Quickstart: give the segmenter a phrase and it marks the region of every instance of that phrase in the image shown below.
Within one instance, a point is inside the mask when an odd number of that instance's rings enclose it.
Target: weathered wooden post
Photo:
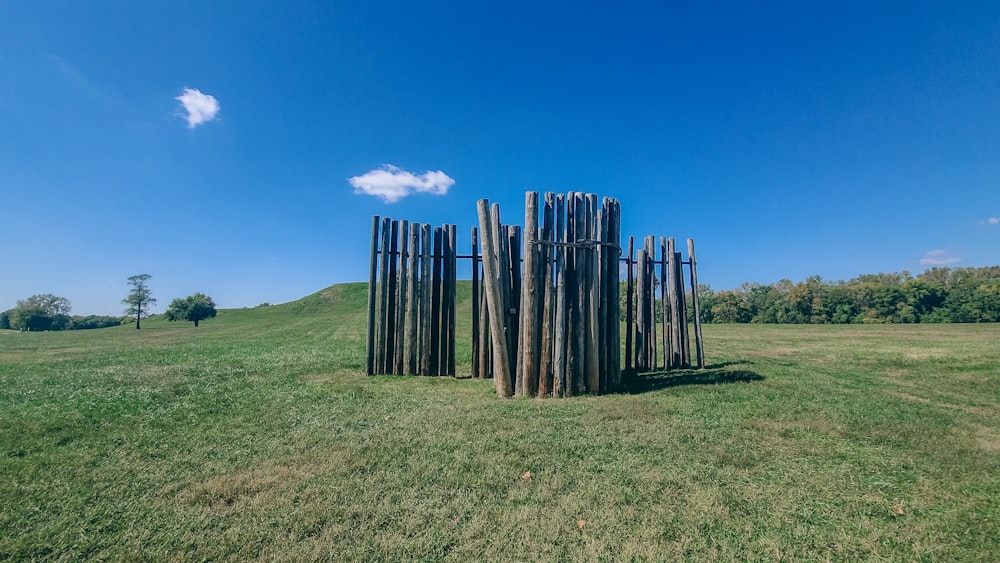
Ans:
[[[408,264],[407,271],[408,275],[406,305],[406,323],[404,343],[405,373],[413,375],[417,374],[417,355],[418,349],[417,332],[419,308],[417,285],[418,285],[419,224],[415,223],[411,225],[408,244]]]
[[[372,219],[372,228],[370,252],[370,263],[368,293],[368,322],[366,336],[366,374],[370,376],[375,374],[375,330],[376,296],[376,280],[378,268],[379,215],[375,215]]]
[[[543,397],[549,396],[552,392],[553,380],[553,338],[555,302],[554,298],[553,275],[553,217],[555,202],[555,195],[551,192],[546,192],[544,198],[544,203],[542,221],[540,255],[542,271],[541,277],[542,289],[542,299],[541,357],[539,367],[539,375],[538,396]]]
[[[396,286],[396,311],[394,323],[395,327],[395,335],[394,352],[392,362],[393,366],[392,373],[399,375],[403,374],[404,343],[406,317],[407,275],[408,271],[405,251],[409,235],[409,222],[405,220],[400,220],[398,252],[398,280]]]
[[[556,225],[555,240],[560,243],[555,248],[555,291],[553,353],[553,381],[552,394],[555,398],[564,396],[566,391],[566,346],[567,316],[566,301],[567,297],[566,278],[567,235],[566,222],[566,198],[564,194],[558,194],[556,198],[555,219]]]
[[[448,346],[447,375],[454,377],[456,374],[456,356],[455,351],[456,335],[455,331],[456,323],[456,311],[457,257],[457,226],[451,223],[448,227],[449,238],[450,242],[449,246],[448,269],[449,286],[448,297],[448,316],[447,320],[448,328]]]
[[[471,275],[471,293],[472,321],[471,358],[471,377],[475,378],[480,376],[479,363],[479,329],[480,309],[479,267],[478,246],[478,231],[477,227],[472,227],[471,232],[471,260],[472,264]]]
[[[634,236],[629,236],[626,262],[627,268],[626,315],[626,341],[625,346],[626,354],[626,370],[631,370],[634,365],[634,358],[633,335],[635,328],[634,307],[633,305],[635,297],[635,287],[633,271],[634,265]]]
[[[671,359],[669,368],[679,368],[682,364],[681,356],[682,340],[681,334],[683,329],[681,323],[680,308],[682,304],[678,302],[677,287],[677,271],[675,245],[674,238],[671,237],[667,239],[668,279],[670,297],[671,321],[672,330],[671,333]]]
[[[421,260],[420,335],[420,362],[419,375],[431,375],[431,334],[432,316],[431,312],[432,294],[432,282],[431,275],[432,261],[431,257],[432,233],[430,224],[421,224]]]
[[[538,232],[538,192],[527,192],[525,198],[525,221],[523,233],[524,243],[523,247],[524,267],[521,295],[519,343],[518,350],[520,367],[518,372],[515,392],[517,396],[533,396],[537,394],[539,374],[539,358],[541,346],[540,321],[538,302],[539,293]]]
[[[501,286],[502,284],[498,243],[496,239],[499,229],[499,209],[496,207],[496,215],[491,214],[488,200],[482,199],[477,202],[479,226],[482,236],[484,276],[484,283],[489,313],[490,329],[494,360],[493,373],[498,394],[502,397],[509,397],[513,394],[508,351],[506,340],[504,322],[507,313],[503,309]]]

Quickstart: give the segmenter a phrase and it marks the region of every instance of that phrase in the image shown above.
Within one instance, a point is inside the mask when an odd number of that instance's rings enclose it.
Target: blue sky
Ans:
[[[332,284],[366,279],[371,215],[458,225],[461,248],[467,247],[478,198],[499,202],[505,222],[522,222],[524,191],[582,191],[617,197],[622,201],[623,234],[692,237],[697,241],[700,281],[718,289],[818,275],[833,281],[867,273],[1000,264],[1000,5],[995,2],[614,2],[174,2],[0,0],[0,310],[36,292],[69,297],[77,314],[119,314],[128,276],[147,272],[161,312],[172,298],[205,291],[223,308],[290,301]],[[355,185],[374,171],[376,189],[396,186],[391,200],[356,192]],[[204,113],[191,114],[181,102],[187,91]]]

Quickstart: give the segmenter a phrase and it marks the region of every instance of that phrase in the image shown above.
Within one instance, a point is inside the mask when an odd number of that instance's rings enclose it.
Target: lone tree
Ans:
[[[184,320],[193,322],[195,327],[199,327],[199,321],[215,317],[217,313],[213,300],[205,294],[199,292],[185,298],[176,298],[170,304],[164,315],[167,320],[172,321]]]
[[[124,312],[126,316],[134,315],[136,319],[136,330],[140,329],[140,322],[141,318],[148,316],[150,307],[157,302],[148,286],[147,281],[152,277],[148,274],[141,274],[128,277],[128,284],[131,288],[130,292],[126,298],[121,301],[127,306]]]

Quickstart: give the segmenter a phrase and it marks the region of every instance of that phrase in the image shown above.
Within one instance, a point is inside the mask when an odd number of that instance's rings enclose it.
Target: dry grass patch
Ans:
[[[276,489],[285,489],[292,488],[302,481],[312,478],[317,472],[317,467],[309,464],[273,464],[269,463],[259,467],[213,476],[203,482],[190,485],[176,494],[177,500],[188,505],[205,507],[215,509],[229,507],[239,503],[251,502],[258,497],[267,493],[274,493]]]

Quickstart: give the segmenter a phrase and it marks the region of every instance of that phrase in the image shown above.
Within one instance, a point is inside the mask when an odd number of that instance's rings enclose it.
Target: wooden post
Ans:
[[[388,286],[388,302],[386,318],[387,322],[385,367],[384,373],[390,374],[394,373],[395,345],[397,316],[396,314],[398,293],[397,288],[398,284],[397,273],[398,247],[399,221],[394,219],[391,223],[390,248],[386,257],[389,261]]]
[[[693,238],[687,238],[688,251],[688,255],[690,263],[690,277],[691,281],[693,318],[695,337],[695,343],[697,363],[698,369],[705,369],[705,363],[703,341],[700,310],[699,292],[696,269],[696,262],[694,244]]]
[[[504,328],[504,345],[506,352],[505,358],[508,363],[507,372],[510,378],[509,383],[513,392],[515,382],[516,368],[514,364],[516,360],[516,325],[512,325],[512,276],[510,259],[508,226],[501,224],[499,204],[493,203],[492,208],[493,226],[496,244],[498,269],[500,273],[500,294],[501,298],[499,312],[503,315],[502,324]]]
[[[574,250],[575,257],[574,262],[575,294],[572,308],[574,341],[570,344],[574,350],[572,358],[572,378],[570,388],[573,395],[579,395],[584,392],[585,382],[587,331],[587,318],[585,308],[588,300],[586,275],[589,250],[577,246]],[[586,223],[586,200],[583,193],[574,193],[574,243],[579,244],[587,239]]]
[[[507,230],[508,237],[506,249],[509,256],[509,269],[511,282],[508,303],[510,315],[507,324],[510,335],[509,347],[512,373],[516,374],[514,384],[521,378],[518,372],[519,360],[517,353],[520,341],[520,304],[522,285],[521,253],[522,237],[522,229],[520,225],[508,225]]]
[[[680,304],[678,303],[677,286],[677,275],[675,246],[674,237],[667,238],[667,250],[669,262],[668,270],[670,294],[671,320],[672,329],[671,334],[671,357],[670,368],[677,368],[681,367],[681,331]]]
[[[672,308],[670,304],[669,295],[672,290],[669,286],[668,280],[670,279],[668,271],[669,262],[668,257],[667,241],[666,237],[660,236],[660,244],[661,260],[659,260],[661,285],[661,301],[663,313],[662,318],[662,332],[663,362],[664,369],[670,369],[672,352],[671,337],[672,332],[675,328],[671,322],[671,315]]]
[[[549,396],[552,392],[553,378],[552,368],[553,364],[553,346],[554,298],[552,257],[553,217],[555,201],[555,195],[551,192],[546,192],[544,198],[541,238],[543,243],[540,248],[541,263],[542,305],[541,349],[540,354],[538,396],[543,397]]]
[[[626,354],[626,364],[625,369],[629,372],[633,367],[634,352],[633,341],[633,335],[635,327],[634,308],[635,291],[633,270],[634,266],[634,237],[629,235],[626,263],[627,267],[626,316],[626,341],[625,346]]]
[[[565,245],[566,241],[565,198],[564,194],[558,194],[556,198],[555,221],[555,239],[562,244],[555,246],[555,288],[553,354],[553,379],[552,396],[561,397],[565,395],[566,385],[566,331],[567,327],[566,316],[566,261],[567,249]]]
[[[612,199],[609,226],[609,240],[613,245],[608,265],[611,275],[608,291],[608,295],[610,307],[608,318],[612,335],[608,343],[611,353],[611,387],[610,391],[616,391],[620,388],[621,380],[621,331],[620,308],[620,265],[621,245],[620,222],[620,202],[616,199]]]
[[[420,375],[431,375],[431,327],[432,323],[431,308],[432,299],[431,258],[432,233],[430,224],[421,224],[421,266],[420,345]]]
[[[493,372],[498,394],[502,397],[510,397],[513,392],[506,345],[503,320],[505,316],[501,299],[500,282],[498,247],[496,243],[494,226],[499,220],[498,212],[495,218],[491,215],[488,200],[482,199],[477,202],[478,221],[483,238],[483,250],[484,282],[489,313],[491,338],[495,360]]]
[[[675,252],[675,262],[677,270],[675,277],[677,284],[677,296],[676,300],[678,304],[680,321],[681,361],[682,368],[690,368],[690,341],[684,285],[683,266],[680,252]]]
[[[535,396],[538,391],[540,348],[541,350],[541,321],[539,307],[540,288],[539,279],[540,264],[538,258],[538,204],[539,196],[538,192],[526,192],[525,197],[525,221],[523,233],[524,243],[523,249],[524,263],[520,316],[521,324],[519,343],[520,368],[516,391],[519,396]]]
[[[441,293],[442,239],[443,235],[441,227],[434,227],[433,234],[432,276],[431,315],[431,326],[430,339],[431,343],[429,375],[440,375],[441,351]]]
[[[647,249],[646,264],[646,277],[647,305],[646,320],[647,324],[646,329],[646,366],[647,370],[653,370],[657,367],[656,360],[656,308],[655,290],[656,286],[655,265],[655,249],[652,236],[646,236],[645,247]]]
[[[635,353],[635,361],[634,366],[637,371],[646,371],[648,367],[646,354],[647,348],[646,337],[648,309],[646,281],[647,283],[646,268],[647,255],[644,248],[638,250],[636,262],[637,285],[636,314]]]
[[[378,270],[378,258],[379,216],[375,215],[372,219],[372,224],[370,254],[370,263],[368,293],[368,320],[366,336],[366,375],[370,376],[375,374],[375,328],[376,306],[376,281]]]
[[[408,282],[408,268],[406,250],[409,237],[409,222],[401,219],[400,224],[398,261],[399,267],[396,302],[396,325],[393,365],[393,373],[399,375],[404,374],[404,348],[407,304],[406,302]]]
[[[607,317],[608,310],[607,287],[608,276],[607,267],[608,250],[606,246],[608,234],[607,211],[607,202],[606,197],[600,209],[597,210],[597,220],[595,224],[595,233],[599,242],[595,248],[597,256],[595,287],[594,291],[597,312],[592,316],[595,322],[597,362],[597,388],[596,393],[606,393],[609,387],[608,382],[609,369],[607,340],[608,336]]]
[[[481,377],[480,373],[479,352],[480,348],[479,335],[480,313],[479,263],[478,248],[478,231],[477,227],[472,227],[471,236],[471,256],[472,268],[471,275],[472,279],[471,284],[472,327],[471,352],[471,378]]]
[[[454,377],[456,374],[456,355],[455,351],[456,335],[455,331],[456,323],[456,296],[457,274],[457,228],[455,224],[448,225],[449,240],[448,275],[449,281],[448,304],[448,344],[447,375]]]
[[[596,194],[586,194],[586,222],[585,231],[591,245],[586,248],[587,263],[584,273],[587,279],[585,321],[586,325],[585,362],[585,380],[587,391],[592,394],[600,394],[600,365],[598,317],[599,313],[599,274],[599,231],[597,198]]]
[[[380,266],[379,307],[379,328],[377,338],[377,350],[376,373],[381,374],[387,373],[385,362],[387,341],[386,337],[387,325],[387,310],[389,286],[388,282],[389,272],[388,268],[390,259],[389,252],[389,242],[391,222],[391,218],[383,218],[381,230],[381,248],[380,252],[381,262]]]
[[[415,223],[411,225],[408,244],[408,274],[406,308],[406,323],[404,343],[405,368],[404,373],[412,375],[417,374],[417,358],[418,348],[417,334],[419,303],[419,294],[417,288],[418,283],[419,247],[419,224]]]

